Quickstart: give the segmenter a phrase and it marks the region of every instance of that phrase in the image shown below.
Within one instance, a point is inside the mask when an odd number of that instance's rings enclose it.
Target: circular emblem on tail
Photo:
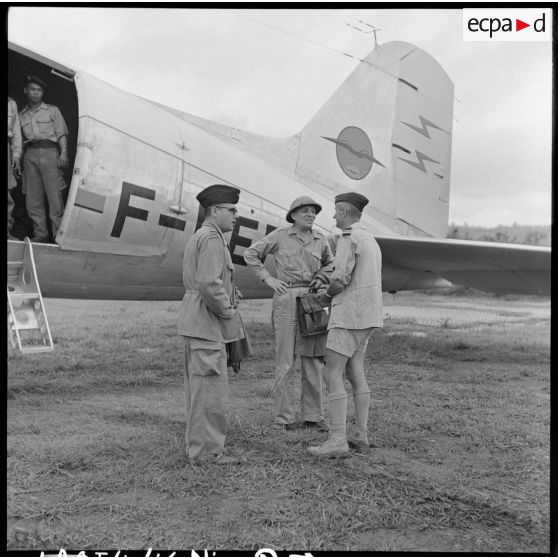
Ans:
[[[337,138],[333,138],[322,136],[323,138],[336,144],[336,152],[338,163],[345,174],[350,178],[356,180],[361,180],[367,176],[370,172],[374,163],[384,166],[381,162],[374,158],[372,144],[367,134],[361,129],[355,126],[348,126],[341,131]]]

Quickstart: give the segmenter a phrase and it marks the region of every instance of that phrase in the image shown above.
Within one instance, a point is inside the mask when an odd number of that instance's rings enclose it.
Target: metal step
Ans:
[[[11,292],[10,296],[14,299],[22,298],[35,299],[39,299],[40,297],[40,293],[38,292]]]
[[[23,354],[52,351],[53,347],[52,339],[37,277],[31,242],[26,238],[24,242],[8,242],[9,255],[8,260],[8,286],[7,290],[8,306],[8,337],[12,346],[19,349]]]
[[[53,349],[49,347],[42,345],[25,345],[21,350],[22,354],[27,354],[43,352],[52,352]]]

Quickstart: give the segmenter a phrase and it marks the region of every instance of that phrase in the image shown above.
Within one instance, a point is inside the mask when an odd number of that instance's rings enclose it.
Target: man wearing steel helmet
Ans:
[[[383,326],[382,300],[381,252],[373,235],[360,222],[362,211],[368,201],[367,197],[352,192],[335,196],[335,217],[337,227],[344,230],[337,243],[334,267],[329,286],[322,294],[322,304],[331,306],[328,328],[326,363],[324,374],[328,395],[328,410],[332,418],[330,437],[323,445],[306,448],[310,454],[317,457],[331,457],[347,454],[350,446],[361,453],[368,450],[367,424],[370,398],[370,392],[364,373],[364,360],[366,348],[373,329]],[[343,379],[344,370],[352,387],[355,412],[356,429],[348,442],[346,431],[347,397]]]
[[[272,311],[272,323],[274,328],[276,345],[275,408],[275,425],[288,430],[297,427],[294,395],[294,375],[296,354],[301,356],[301,408],[303,421],[299,426],[307,428],[323,428],[322,379],[323,358],[325,354],[325,334],[302,338],[298,331],[296,307],[296,298],[312,289],[318,290],[329,283],[333,258],[329,244],[324,235],[313,228],[315,217],[323,208],[309,196],[301,196],[293,201],[285,219],[293,225],[277,229],[245,250],[244,257],[247,264],[274,292]],[[265,268],[263,264],[268,253],[274,255],[277,273],[276,279]]]

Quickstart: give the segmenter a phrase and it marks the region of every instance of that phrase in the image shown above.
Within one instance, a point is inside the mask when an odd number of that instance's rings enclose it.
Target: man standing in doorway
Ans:
[[[356,193],[347,193],[335,196],[335,217],[337,227],[344,230],[337,244],[334,268],[329,286],[321,295],[324,306],[331,303],[331,308],[326,346],[326,365],[324,369],[324,378],[328,393],[328,409],[333,421],[329,438],[323,445],[306,448],[310,454],[317,457],[331,457],[347,454],[350,445],[360,453],[369,450],[367,426],[370,397],[370,392],[364,373],[364,360],[366,348],[373,329],[383,325],[382,302],[381,253],[375,238],[360,222],[363,209],[368,202],[368,198]],[[345,370],[353,391],[356,425],[354,436],[348,444],[346,430],[347,396],[342,376]]]
[[[42,102],[46,84],[37,76],[27,76],[24,90],[28,103],[19,115],[25,146],[25,153],[23,163],[23,192],[26,196],[26,207],[29,218],[33,221],[33,236],[31,240],[35,242],[49,242],[49,237],[47,222],[46,200],[48,204],[53,237],[56,238],[64,212],[63,190],[67,187],[62,174],[68,165],[68,130],[64,119],[58,107]]]
[[[233,230],[236,218],[240,190],[226,185],[212,185],[200,192],[196,198],[205,210],[205,219],[201,227],[190,239],[185,248],[183,260],[183,280],[186,291],[183,298],[178,328],[179,334],[185,337],[185,359],[184,382],[187,420],[186,439],[188,455],[192,463],[210,463],[223,464],[234,463],[239,460],[224,453],[228,388],[226,343],[238,340],[241,336],[242,324],[238,310],[237,294],[233,279],[234,268],[228,244],[223,234]]]

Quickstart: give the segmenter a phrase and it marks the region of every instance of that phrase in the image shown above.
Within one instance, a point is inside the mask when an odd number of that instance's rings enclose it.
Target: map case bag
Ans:
[[[297,317],[300,335],[306,337],[326,333],[328,324],[329,316],[328,309],[323,308],[318,299],[319,295],[316,293],[308,293],[296,298],[297,312]]]

